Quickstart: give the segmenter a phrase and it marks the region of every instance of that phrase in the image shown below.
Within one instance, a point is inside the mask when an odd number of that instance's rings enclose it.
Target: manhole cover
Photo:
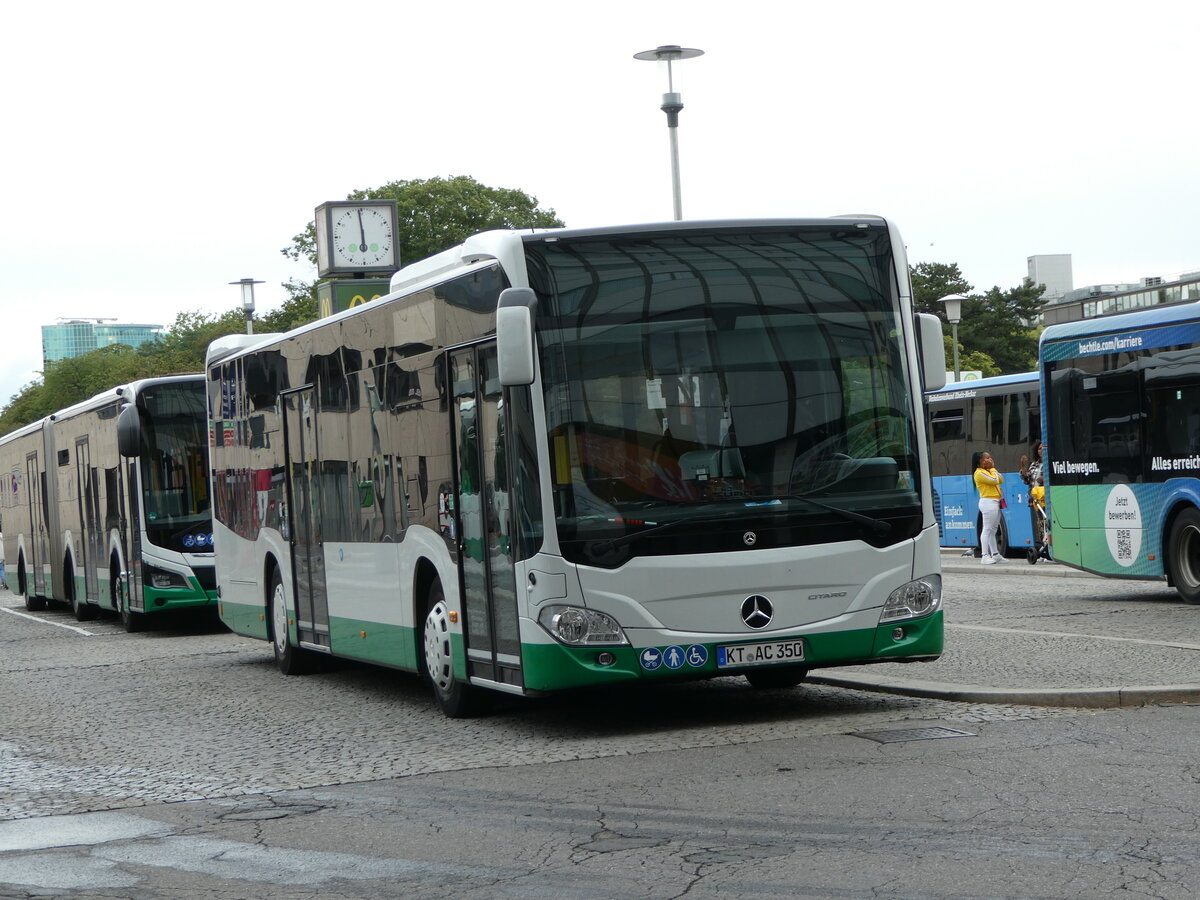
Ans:
[[[881,743],[886,743],[977,736],[973,733],[942,727],[928,727],[851,733],[851,736],[863,738]]]

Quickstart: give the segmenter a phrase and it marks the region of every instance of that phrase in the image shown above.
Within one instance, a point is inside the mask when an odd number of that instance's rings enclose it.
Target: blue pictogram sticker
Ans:
[[[663,658],[666,666],[672,670],[677,670],[683,667],[685,662],[684,650],[678,646],[669,646],[663,652]]]
[[[663,657],[660,651],[656,648],[646,648],[640,653],[639,658],[641,664],[644,669],[651,671],[658,669],[662,665]]]
[[[188,548],[195,546],[196,540],[194,536],[190,535],[186,535],[183,540],[184,546]]]
[[[708,650],[702,645],[692,645],[687,648],[686,655],[686,660],[689,666],[700,668],[704,666],[708,660]]]

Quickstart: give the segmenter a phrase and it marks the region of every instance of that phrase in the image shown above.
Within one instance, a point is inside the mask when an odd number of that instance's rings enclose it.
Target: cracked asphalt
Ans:
[[[1114,893],[1171,898],[1197,894],[1194,800],[1200,769],[1194,738],[1199,705],[1168,693],[1116,710],[1061,705],[1067,692],[1187,684],[1195,676],[1199,609],[1184,605],[1162,585],[1076,577],[1022,563],[983,571],[947,561],[948,653],[934,664],[825,672],[794,691],[754,691],[739,678],[667,686],[660,690],[569,694],[532,702],[504,699],[491,714],[469,722],[444,720],[416,678],[356,665],[293,680],[274,672],[268,645],[239,638],[210,623],[182,618],[160,630],[128,636],[111,620],[78,624],[63,610],[26,618],[16,598],[0,592],[0,898],[29,897],[604,897],[1075,897]],[[1034,687],[1054,693],[1054,702],[1013,702]],[[872,691],[834,681],[857,676],[877,678]]]

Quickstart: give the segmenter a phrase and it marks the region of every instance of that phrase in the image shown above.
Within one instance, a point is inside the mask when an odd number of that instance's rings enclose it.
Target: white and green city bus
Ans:
[[[222,339],[209,348],[208,379],[220,616],[237,633],[271,640],[280,669],[291,674],[330,654],[428,674],[443,712],[466,715],[482,688],[522,695],[583,686],[742,674],[755,686],[792,686],[815,667],[936,659],[943,646],[938,536],[931,498],[920,369],[936,389],[946,371],[937,318],[913,316],[903,243],[894,227],[879,217],[693,223],[484,234],[396,273],[388,296],[278,337]]]
[[[1046,467],[1054,556],[1057,561],[1101,575],[1167,580],[1187,603],[1200,603],[1200,304],[1189,303],[1055,325],[1045,329],[1040,342]]]
[[[207,455],[208,444],[204,375],[196,374],[140,380],[102,393],[0,438],[0,474],[4,481],[0,513],[3,517],[4,554],[9,580],[31,610],[44,609],[48,601],[67,603],[80,621],[93,617],[100,608],[118,612],[127,630],[138,630],[155,612],[216,605]]]

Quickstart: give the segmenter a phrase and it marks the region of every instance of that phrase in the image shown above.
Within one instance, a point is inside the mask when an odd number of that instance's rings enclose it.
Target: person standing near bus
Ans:
[[[999,524],[1001,501],[1000,485],[1003,481],[1003,476],[997,471],[991,454],[987,451],[976,451],[972,458],[974,473],[973,480],[979,495],[979,510],[982,520],[980,535],[981,564],[988,565],[1007,562],[999,553],[996,535]]]
[[[1023,482],[1029,486],[1029,505],[1035,546],[1040,546],[1043,537],[1045,505],[1042,499],[1035,505],[1034,491],[1039,485],[1043,485],[1042,492],[1044,496],[1044,480],[1045,448],[1043,442],[1039,440],[1034,447],[1034,457],[1031,461],[1027,455],[1020,458],[1020,467],[1019,472]]]

